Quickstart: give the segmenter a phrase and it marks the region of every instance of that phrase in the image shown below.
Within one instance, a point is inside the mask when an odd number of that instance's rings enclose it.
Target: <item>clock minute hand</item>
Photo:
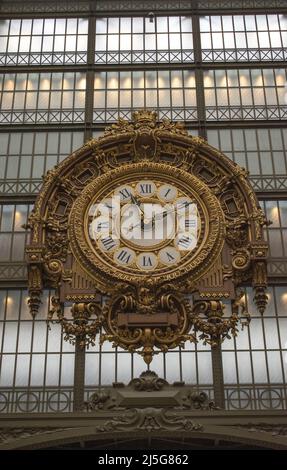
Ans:
[[[157,220],[161,218],[165,218],[168,214],[175,212],[179,209],[185,207],[186,207],[191,204],[192,204],[191,201],[190,203],[184,204],[185,205],[178,207],[180,208],[175,208],[164,212],[154,216],[152,221]]]

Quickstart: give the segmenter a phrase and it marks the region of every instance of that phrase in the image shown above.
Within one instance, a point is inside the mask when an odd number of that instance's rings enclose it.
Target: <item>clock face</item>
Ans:
[[[197,251],[204,238],[206,224],[203,210],[191,191],[175,183],[170,183],[157,176],[152,178],[131,178],[124,184],[115,184],[92,200],[87,210],[86,220],[90,246],[97,255],[116,270],[132,274],[164,274],[177,268],[187,261]]]

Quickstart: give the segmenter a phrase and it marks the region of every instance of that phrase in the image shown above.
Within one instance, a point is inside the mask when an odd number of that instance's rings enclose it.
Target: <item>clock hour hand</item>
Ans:
[[[131,199],[132,203],[136,205],[142,215],[143,215],[144,212],[143,211],[140,206],[140,204],[138,200],[131,194]]]

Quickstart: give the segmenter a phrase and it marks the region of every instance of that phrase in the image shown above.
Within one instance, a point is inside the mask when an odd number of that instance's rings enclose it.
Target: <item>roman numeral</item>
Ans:
[[[196,220],[194,219],[186,219],[185,222],[185,227],[188,228],[192,228],[196,227]]]
[[[140,184],[140,189],[141,193],[146,194],[150,194],[152,192],[152,188],[151,184],[147,184],[149,183],[145,184]]]
[[[183,236],[178,242],[178,246],[181,246],[185,248],[189,248],[188,247],[192,241],[192,239],[186,236]]]
[[[118,254],[117,258],[118,260],[124,262],[126,264],[128,264],[130,260],[131,256],[131,254],[128,254],[128,252],[124,250],[123,250]]]
[[[116,244],[112,237],[108,236],[110,237],[101,238],[101,242],[102,242],[106,250],[108,251],[114,247],[116,246]]]
[[[173,261],[175,259],[174,256],[173,256],[168,252],[166,252],[167,258],[168,256],[168,261]]]
[[[143,266],[147,267],[148,266],[152,266],[152,261],[150,257],[148,256],[143,256]]]
[[[124,188],[123,189],[119,191],[120,195],[124,198],[122,199],[126,199],[130,198],[131,194],[131,193],[128,189]]]
[[[167,197],[171,190],[171,188],[169,188],[164,195],[164,197]]]
[[[99,231],[104,229],[108,229],[109,227],[109,222],[107,221],[103,221],[105,222],[99,222],[97,226],[97,230],[99,230]]]

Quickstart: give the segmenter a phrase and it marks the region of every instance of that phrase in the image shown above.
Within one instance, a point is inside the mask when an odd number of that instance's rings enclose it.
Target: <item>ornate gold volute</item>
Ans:
[[[143,111],[135,113],[131,122],[122,120],[106,129],[104,136],[89,141],[46,175],[27,226],[31,231],[30,242],[26,249],[31,314],[36,316],[43,287],[55,290],[48,320],[61,323],[66,339],[83,347],[94,344],[98,335],[100,341],[111,340],[114,345],[142,355],[146,363],[150,363],[154,354],[182,345],[187,341],[201,341],[215,346],[238,333],[238,325],[246,326],[250,320],[241,286],[250,283],[254,289],[254,301],[262,314],[267,302],[266,290],[267,284],[266,266],[267,246],[263,237],[263,227],[266,221],[245,171],[201,138],[190,136],[181,124],[164,121],[159,123],[155,112]],[[161,236],[155,235],[159,221],[164,231]],[[231,302],[231,314],[227,316],[226,302]],[[120,227],[118,232],[103,232],[115,226]],[[153,207],[152,216],[146,216],[148,207]],[[127,217],[133,209],[133,220]],[[137,226],[140,234],[133,235]],[[149,237],[141,236],[148,231]]]

